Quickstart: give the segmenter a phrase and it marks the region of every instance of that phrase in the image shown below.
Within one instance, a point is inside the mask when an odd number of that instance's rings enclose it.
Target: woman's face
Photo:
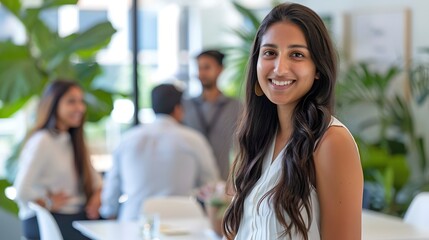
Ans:
[[[69,89],[61,98],[58,105],[57,112],[57,127],[59,130],[66,131],[70,128],[79,127],[82,123],[84,114],[86,110],[86,106],[84,102],[84,95],[82,91],[79,87],[74,86]]]
[[[297,103],[311,88],[315,79],[319,79],[316,73],[316,68],[310,54],[304,34],[298,26],[290,22],[283,21],[272,24],[261,38],[260,50],[257,65],[257,71],[258,81],[264,93],[270,101],[279,106],[289,106],[294,107]]]

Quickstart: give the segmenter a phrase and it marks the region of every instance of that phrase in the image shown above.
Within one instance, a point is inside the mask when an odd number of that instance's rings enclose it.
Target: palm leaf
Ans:
[[[233,4],[236,10],[240,12],[243,17],[248,20],[252,23],[252,29],[256,29],[259,28],[260,22],[260,21],[258,18],[251,10],[236,2],[233,2]]]
[[[429,94],[429,69],[427,66],[423,65],[419,65],[413,69],[409,71],[409,74],[408,74],[411,87],[411,91],[417,104],[422,105],[425,101]]]

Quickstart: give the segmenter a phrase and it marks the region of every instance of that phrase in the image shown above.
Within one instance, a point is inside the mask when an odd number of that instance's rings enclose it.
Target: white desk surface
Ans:
[[[121,222],[113,220],[98,220],[96,221],[74,221],[72,226],[91,239],[104,240],[118,240],[122,239],[133,240],[142,240],[139,230],[138,222]],[[160,234],[160,240],[220,240],[221,238],[216,235],[210,228],[209,220],[202,218],[204,219],[170,219],[161,220],[161,228],[171,229],[171,234]],[[174,234],[175,230],[179,234]]]
[[[384,214],[364,210],[362,216],[362,240],[429,240],[429,230],[416,228],[411,225],[404,223],[402,219]],[[73,226],[87,236],[93,239],[102,240],[116,240],[120,239],[135,240],[140,240],[139,228],[137,222],[121,222],[110,220],[102,220],[100,221],[77,221],[73,222]],[[164,240],[220,240],[211,229],[207,219],[179,219],[177,220],[161,220],[161,225],[171,227],[171,229],[186,230],[186,234],[180,235],[161,235],[159,239]]]

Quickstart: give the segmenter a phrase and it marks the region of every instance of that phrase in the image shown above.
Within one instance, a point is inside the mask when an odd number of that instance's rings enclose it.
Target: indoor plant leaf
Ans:
[[[33,95],[39,91],[40,87],[44,85],[45,80],[37,68],[27,48],[23,46],[19,46],[15,45],[10,42],[0,42],[0,78],[1,82],[0,95],[0,100],[5,104],[13,103],[23,98]]]
[[[95,89],[97,90],[87,90],[85,94],[85,98],[87,105],[87,120],[93,122],[101,120],[104,116],[108,115],[113,109],[113,104],[112,93],[99,89]]]
[[[5,7],[12,13],[16,16],[18,17],[21,9],[21,1],[17,0],[0,0],[0,3]]]
[[[28,101],[31,97],[32,96],[26,96],[28,97],[24,97],[15,102],[6,104],[0,107],[0,118],[8,118],[21,109]]]
[[[44,9],[50,8],[57,7],[65,5],[76,5],[78,1],[79,0],[44,0],[42,6],[39,8]]]

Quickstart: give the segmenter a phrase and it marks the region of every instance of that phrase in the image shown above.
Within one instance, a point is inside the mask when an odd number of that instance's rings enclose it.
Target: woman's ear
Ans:
[[[317,71],[315,75],[315,79],[319,79],[320,77],[320,73]]]

